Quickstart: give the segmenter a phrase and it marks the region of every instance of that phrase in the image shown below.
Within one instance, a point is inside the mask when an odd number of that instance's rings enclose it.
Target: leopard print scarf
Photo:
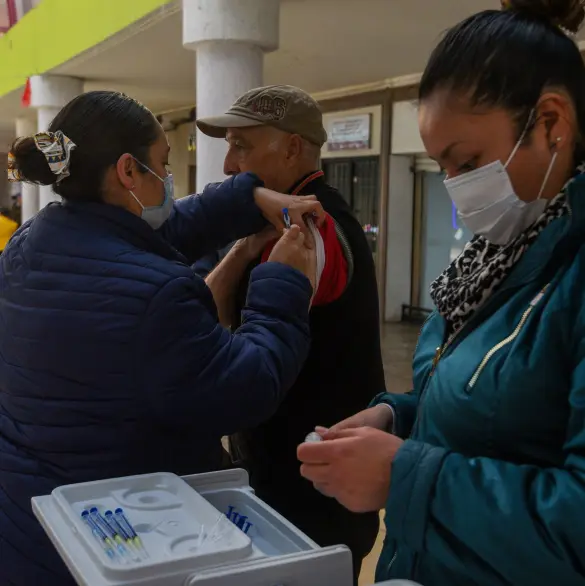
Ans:
[[[431,284],[430,295],[438,311],[448,322],[452,333],[458,332],[472,315],[476,312],[502,283],[525,252],[535,241],[543,230],[552,222],[568,213],[569,207],[566,195],[567,188],[576,176],[585,172],[585,162],[577,168],[575,176],[567,182],[561,191],[550,203],[536,222],[512,241],[504,246],[494,245],[481,236],[474,237],[466,246],[463,251],[439,277]]]

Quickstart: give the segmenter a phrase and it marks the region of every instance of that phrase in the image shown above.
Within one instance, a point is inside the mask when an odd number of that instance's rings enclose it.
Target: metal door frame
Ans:
[[[386,251],[381,249],[386,245],[385,233],[386,225],[385,218],[381,215],[387,209],[381,189],[382,187],[381,175],[382,165],[382,157],[378,155],[368,155],[370,156],[339,157],[322,159],[321,166],[324,171],[327,164],[344,163],[350,163],[350,174],[352,178],[350,182],[351,193],[347,194],[350,201],[349,205],[353,213],[354,207],[354,183],[355,174],[354,169],[356,162],[371,161],[376,161],[378,167],[376,175],[376,191],[378,199],[375,211],[377,215],[377,223],[378,231],[376,235],[376,251],[371,253],[374,255],[376,276],[377,280],[380,299],[380,308],[382,309],[382,295],[385,289],[385,263]]]

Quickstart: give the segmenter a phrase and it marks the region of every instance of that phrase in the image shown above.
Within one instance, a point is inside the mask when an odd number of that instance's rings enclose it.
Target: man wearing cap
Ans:
[[[227,140],[229,144],[223,171],[228,175],[247,171],[257,174],[269,188],[293,195],[315,194],[328,214],[327,222],[316,233],[318,283],[311,311],[312,348],[304,369],[277,412],[270,420],[254,429],[244,430],[230,440],[232,457],[249,470],[252,484],[258,495],[322,546],[345,544],[352,550],[356,583],[362,561],[374,544],[378,529],[378,513],[357,515],[349,512],[335,501],[315,491],[312,485],[301,478],[296,455],[297,447],[316,425],[330,426],[367,406],[372,396],[386,389],[380,348],[378,295],[373,259],[363,230],[339,192],[325,182],[320,166],[320,151],[327,138],[319,106],[306,92],[291,86],[270,86],[251,90],[238,99],[225,115],[196,121],[198,128],[209,136]],[[238,327],[240,311],[245,304],[249,272],[243,279],[234,295],[235,305],[231,320],[231,327]],[[274,241],[266,245],[254,266],[266,260]]]

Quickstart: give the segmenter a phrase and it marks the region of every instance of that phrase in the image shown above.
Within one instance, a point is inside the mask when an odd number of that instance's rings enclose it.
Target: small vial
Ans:
[[[305,441],[307,443],[321,442],[323,439],[317,432],[313,431],[306,436]]]

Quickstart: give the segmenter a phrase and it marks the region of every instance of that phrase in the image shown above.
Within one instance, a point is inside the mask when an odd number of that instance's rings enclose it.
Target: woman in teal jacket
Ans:
[[[385,508],[387,534],[376,579],[410,578],[426,586],[582,586],[585,582],[585,173],[585,68],[579,50],[566,31],[576,31],[585,16],[580,0],[509,0],[502,11],[483,11],[454,26],[434,50],[421,81],[419,123],[426,150],[447,172],[445,184],[464,222],[477,235],[431,287],[436,309],[422,329],[414,360],[414,391],[405,395],[384,394],[376,398],[374,407],[322,433],[326,441],[301,445],[302,474],[320,489],[356,512]]]

